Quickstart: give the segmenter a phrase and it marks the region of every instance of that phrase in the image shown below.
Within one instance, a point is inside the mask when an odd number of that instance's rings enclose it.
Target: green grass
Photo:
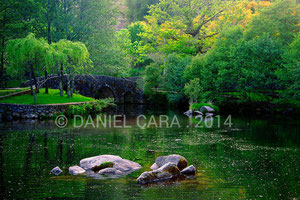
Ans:
[[[23,88],[25,89],[12,89],[0,90],[0,96],[4,96],[14,93],[18,92],[29,89],[27,88]]]
[[[45,94],[45,89],[40,89],[40,91],[37,95],[37,101],[38,102],[34,103],[34,96],[29,94],[28,94],[17,96],[12,97],[0,100],[0,103],[4,103],[21,104],[53,104],[66,103],[79,102],[83,102],[94,101],[94,99],[92,98],[83,96],[79,94],[73,94],[72,98],[67,97],[66,93],[62,98],[60,95],[60,93],[58,89],[49,89],[49,94]]]

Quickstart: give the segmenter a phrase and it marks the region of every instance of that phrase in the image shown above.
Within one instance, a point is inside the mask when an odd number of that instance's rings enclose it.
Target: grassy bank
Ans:
[[[83,96],[79,94],[73,94],[73,97],[69,98],[65,93],[63,97],[60,96],[60,91],[57,89],[49,89],[49,94],[45,94],[45,89],[40,89],[40,91],[37,95],[37,101],[38,102],[34,103],[34,98],[32,95],[28,94],[17,96],[15,96],[8,98],[0,100],[0,103],[4,103],[21,104],[53,104],[66,103],[81,102],[85,102],[94,101],[94,99],[92,98]]]
[[[22,89],[24,88],[20,89],[8,89],[0,90],[0,97],[3,96],[4,96],[14,93],[20,92],[29,89],[27,88]]]

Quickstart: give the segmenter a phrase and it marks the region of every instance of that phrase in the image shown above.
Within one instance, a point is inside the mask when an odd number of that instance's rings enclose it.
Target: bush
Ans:
[[[104,108],[111,106],[115,106],[114,101],[114,99],[110,98],[106,98],[108,99],[104,99],[96,100],[95,102],[87,103],[89,104],[75,105],[69,106],[67,110],[67,116],[82,115],[89,114],[94,115],[99,113],[103,111]]]

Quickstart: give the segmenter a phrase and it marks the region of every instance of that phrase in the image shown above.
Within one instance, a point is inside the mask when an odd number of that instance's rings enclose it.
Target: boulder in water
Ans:
[[[180,170],[181,170],[187,167],[187,161],[183,156],[175,154],[171,154],[173,155],[163,156],[161,156],[156,159],[155,162],[158,166],[158,167],[162,167],[164,165],[169,162],[172,163],[174,163],[179,169]]]
[[[187,110],[189,111],[184,112],[184,114],[190,117],[193,115],[193,111],[191,110]]]
[[[189,166],[185,168],[181,171],[181,174],[186,175],[194,175],[196,172],[196,170],[194,166],[192,165]]]
[[[200,108],[200,112],[205,113],[213,113],[216,111],[214,109],[209,106],[203,106]]]
[[[73,175],[77,175],[80,174],[85,173],[85,170],[82,168],[76,165],[75,166],[69,167],[69,173]]]
[[[137,163],[126,159],[122,159],[121,157],[113,155],[99,155],[101,156],[96,156],[83,159],[80,161],[80,165],[83,169],[96,172],[106,168],[114,168],[118,170],[124,174],[124,175],[140,169],[141,167],[142,166]],[[113,165],[108,165],[104,168],[103,165],[109,163]]]
[[[162,181],[167,180],[180,175],[180,171],[176,165],[175,163],[168,162],[156,170],[143,172],[137,179],[137,182],[140,184],[145,184],[158,181]]]
[[[56,167],[51,170],[51,173],[57,175],[58,175],[63,172],[57,165]]]

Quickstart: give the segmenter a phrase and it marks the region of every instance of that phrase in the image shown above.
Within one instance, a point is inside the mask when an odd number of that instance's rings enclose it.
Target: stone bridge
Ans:
[[[97,75],[76,75],[74,81],[74,85],[75,91],[82,95],[95,98],[95,99],[108,98],[114,98],[117,104],[143,104],[143,92],[140,88],[139,90],[136,82],[138,78],[119,78],[107,76]],[[59,89],[58,78],[56,75],[51,75],[47,82],[50,88],[55,89]],[[21,86],[29,86],[29,82],[24,82]],[[66,82],[64,77],[64,89],[66,89]],[[41,81],[45,78],[41,77],[37,80]]]

